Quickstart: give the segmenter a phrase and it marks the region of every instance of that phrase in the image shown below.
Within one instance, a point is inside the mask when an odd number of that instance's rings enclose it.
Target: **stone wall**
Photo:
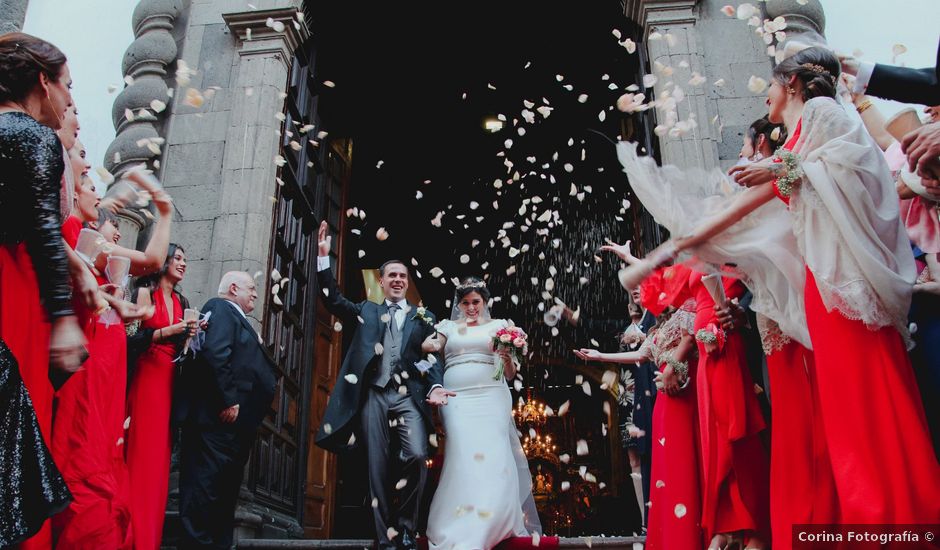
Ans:
[[[181,287],[192,303],[200,306],[215,295],[221,275],[228,270],[243,270],[253,274],[267,270],[274,204],[269,198],[277,193],[275,156],[279,153],[281,123],[274,115],[282,111],[293,51],[307,35],[304,25],[299,31],[293,24],[301,0],[257,0],[251,10],[243,0],[193,0],[184,8],[179,0],[141,0],[138,10],[171,16],[172,28],[159,28],[162,50],[147,55],[161,60],[172,50],[171,59],[179,58],[193,72],[187,83],[176,82],[180,64],[174,60],[166,64],[165,84],[175,89],[173,99],[167,99],[165,89],[153,82],[131,107],[135,109],[155,98],[169,103],[166,110],[147,128],[123,137],[123,109],[127,102],[119,96],[114,107],[116,127],[121,126],[106,160],[116,174],[127,166],[113,165],[113,151],[141,151],[135,142],[145,133],[163,138],[160,154],[147,160],[159,160],[158,174],[176,203],[172,239],[187,250],[188,273]],[[258,277],[260,298],[252,315],[257,328],[264,307],[266,277]],[[186,100],[188,88],[200,91],[205,100],[199,107]],[[142,26],[144,17],[135,14],[135,25]],[[280,23],[273,28],[266,25],[269,19]],[[137,80],[122,95],[139,85]],[[137,44],[147,38],[138,36]]]
[[[724,14],[721,10],[728,2],[724,0],[626,0],[625,13],[645,27],[644,40],[651,66],[657,62],[673,68],[674,72],[668,79],[661,76],[653,91],[657,96],[667,89],[666,83],[671,81],[682,88],[687,98],[678,104],[679,121],[686,120],[693,113],[697,126],[681,136],[660,136],[662,163],[685,167],[696,166],[707,168],[717,166],[726,168],[737,161],[744,134],[751,123],[766,113],[765,92],[755,93],[748,90],[748,79],[753,75],[769,80],[774,59],[767,54],[767,45],[746,21]],[[772,0],[767,4],[753,0],[752,4],[765,10],[764,17],[782,15],[795,27],[787,29],[786,33],[799,32],[810,26],[821,34],[825,31],[823,12],[818,0],[810,0],[805,6],[793,0]],[[688,83],[694,71],[706,78],[702,86],[693,86]],[[649,35],[655,32],[672,35],[672,43],[664,39],[650,40]],[[720,79],[724,81],[723,86],[714,85]],[[679,66],[683,62],[688,63],[688,67]],[[742,2],[731,2],[735,7]]]
[[[28,0],[0,0],[0,34],[22,30],[28,5]]]

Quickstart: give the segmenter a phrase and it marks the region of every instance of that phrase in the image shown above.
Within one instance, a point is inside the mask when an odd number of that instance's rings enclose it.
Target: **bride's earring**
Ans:
[[[756,162],[761,160],[765,157],[759,152],[758,152],[749,159],[753,162]]]
[[[794,87],[788,85],[787,88],[787,93],[791,95],[794,95],[796,92],[795,88],[792,88]]]

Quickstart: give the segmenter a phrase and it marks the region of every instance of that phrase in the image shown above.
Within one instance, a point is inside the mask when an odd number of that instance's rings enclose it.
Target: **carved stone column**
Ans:
[[[644,28],[644,42],[650,65],[650,73],[656,75],[658,80],[652,89],[646,89],[646,95],[659,97],[665,90],[673,94],[677,85],[685,96],[677,103],[674,114],[657,111],[657,123],[661,125],[659,134],[662,163],[685,167],[704,167],[728,166],[737,159],[745,130],[753,121],[766,113],[763,93],[755,94],[748,90],[747,83],[751,75],[768,78],[773,61],[766,53],[766,46],[745,22],[721,13],[725,0],[626,0],[625,14]],[[705,78],[696,85],[690,82],[695,75]],[[664,71],[656,72],[657,67],[669,67]],[[677,129],[674,121],[685,122]]]
[[[0,0],[0,34],[4,34],[10,32],[14,32],[22,30],[29,1],[27,0]]]
[[[805,4],[801,4],[795,0],[767,0],[765,7],[766,18],[772,19],[783,16],[787,22],[786,39],[781,47],[785,48],[786,44],[796,41],[809,45],[820,44],[825,44],[825,13],[819,0],[808,0]]]
[[[135,39],[126,50],[122,65],[122,71],[128,84],[116,98],[112,110],[112,119],[117,134],[105,154],[104,166],[118,178],[131,167],[143,163],[155,169],[160,155],[162,121],[166,115],[154,105],[156,100],[165,106],[168,102],[167,67],[176,61],[177,45],[170,31],[182,8],[182,0],[140,0],[132,16]],[[119,213],[123,244],[132,247],[136,245],[139,233],[149,224],[149,219],[133,206]]]

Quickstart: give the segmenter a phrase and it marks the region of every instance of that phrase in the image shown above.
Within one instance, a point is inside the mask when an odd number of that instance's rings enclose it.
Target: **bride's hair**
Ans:
[[[840,73],[840,64],[837,57],[829,50],[823,47],[813,46],[802,50],[780,62],[773,70],[773,78],[784,86],[788,86],[791,77],[795,75],[802,85],[802,97],[804,101],[817,97],[835,97],[837,84]]]
[[[484,302],[488,302],[491,296],[485,282],[481,279],[475,276],[471,276],[463,279],[456,288],[456,298],[455,305],[464,299],[463,298],[473,292],[479,293]]]

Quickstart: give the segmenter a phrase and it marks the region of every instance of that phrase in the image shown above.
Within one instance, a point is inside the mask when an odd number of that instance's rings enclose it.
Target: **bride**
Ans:
[[[496,330],[512,325],[510,321],[490,318],[488,304],[490,293],[482,280],[470,277],[464,280],[456,289],[451,319],[440,322],[436,327],[440,337],[431,336],[424,343],[425,352],[444,351],[444,386],[456,393],[441,410],[446,436],[446,452],[440,482],[431,504],[427,530],[430,549],[489,550],[510,536],[528,536],[541,530],[531,491],[531,476],[511,414],[512,402],[506,380],[515,377],[517,367],[508,351],[494,353],[491,342]],[[498,362],[502,363],[505,378],[496,375]]]

